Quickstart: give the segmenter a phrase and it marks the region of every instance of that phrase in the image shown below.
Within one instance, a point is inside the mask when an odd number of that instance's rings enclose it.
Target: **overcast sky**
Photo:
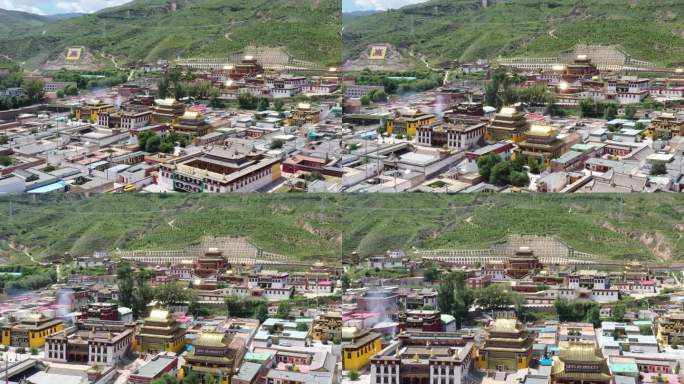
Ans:
[[[426,0],[342,0],[342,4],[343,12],[347,12],[369,10],[383,10],[391,8],[394,9],[410,4],[418,3],[428,1]]]
[[[44,15],[70,13],[89,13],[94,12],[103,8],[115,6],[131,1],[129,0],[0,0],[0,8],[27,12]]]
[[[115,6],[131,1],[129,0],[0,0],[0,8],[42,14],[83,13],[91,13],[107,7]],[[365,10],[383,10],[391,8],[395,9],[410,4],[422,2],[427,0],[342,0],[343,10],[345,12]]]

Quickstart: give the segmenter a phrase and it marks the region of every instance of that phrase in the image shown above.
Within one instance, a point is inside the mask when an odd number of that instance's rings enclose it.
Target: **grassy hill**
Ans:
[[[76,195],[34,196],[0,196],[0,256],[18,255],[11,247],[28,246],[33,255],[40,257],[59,255],[65,252],[80,255],[103,249],[177,249],[197,240],[204,235],[246,235],[265,250],[294,256],[302,259],[336,261],[343,255],[357,250],[363,256],[381,253],[388,249],[484,248],[510,234],[554,235],[578,250],[616,259],[684,260],[684,194],[580,195],[524,194],[470,195],[408,194],[328,195],[300,194],[265,195],[254,194],[236,195],[100,195],[88,198]]]
[[[256,244],[266,250],[307,260],[337,260],[341,245],[340,228],[335,219],[337,215],[336,202],[328,196],[300,195],[179,195],[101,195],[88,198],[76,195],[37,197],[24,196],[0,197],[0,257],[21,256],[13,250],[25,246],[38,258],[59,255],[69,252],[75,255],[87,255],[96,250],[133,249],[180,249],[206,235],[239,235],[249,237]],[[12,215],[8,214],[12,200]]]
[[[140,60],[152,61],[158,58],[175,58],[179,56],[227,56],[249,45],[279,47],[284,47],[296,58],[326,64],[338,64],[341,55],[340,26],[340,6],[337,0],[137,0],[121,6],[106,9],[93,14],[49,22],[35,27],[26,33],[2,34],[0,38],[0,51],[18,61],[39,63],[63,51],[64,47],[72,45],[82,45],[95,50],[116,56],[120,62]]]
[[[50,19],[39,15],[23,12],[0,9],[0,36],[7,36],[19,33],[25,33],[31,29],[31,28],[44,25]]]
[[[485,57],[494,58],[500,56],[538,56],[555,55],[580,43],[610,45],[622,45],[627,52],[636,58],[664,65],[684,64],[684,9],[680,0],[507,0],[482,8],[480,0],[434,0],[381,13],[344,20],[344,58],[356,57],[369,43],[390,43],[402,49],[424,54],[431,63],[453,60],[467,61]]]

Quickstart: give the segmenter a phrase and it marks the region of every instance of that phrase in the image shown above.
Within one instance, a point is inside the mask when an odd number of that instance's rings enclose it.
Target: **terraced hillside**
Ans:
[[[360,195],[344,200],[344,252],[357,251],[361,255],[371,255],[395,248],[409,249],[413,247],[424,249],[455,248],[460,249],[475,249],[486,248],[510,234],[553,235],[575,249],[610,259],[624,259],[683,260],[684,254],[684,196],[677,194],[574,195],[544,194],[531,194],[461,195],[449,196],[429,194],[411,195],[389,195]]]
[[[93,14],[45,23],[35,26],[25,33],[0,34],[0,51],[18,61],[27,61],[30,65],[37,66],[61,53],[68,46],[84,46],[107,55],[113,55],[120,63],[141,60],[148,62],[161,58],[173,59],[179,56],[225,57],[250,45],[269,47],[285,47],[295,58],[327,65],[337,65],[341,56],[340,26],[340,2],[335,0],[136,0],[122,6],[106,9]]]
[[[36,258],[62,255],[65,251],[80,256],[98,250],[131,249],[177,249],[197,241],[204,235],[236,235],[248,237],[264,250],[303,259],[336,262],[353,251],[365,256],[381,253],[388,249],[485,248],[511,234],[553,235],[577,250],[612,259],[684,260],[684,196],[679,194],[571,195],[539,194],[456,195],[420,194],[350,194],[328,195],[303,194],[175,195],[99,195],[88,198],[76,195],[34,196],[0,196],[0,257],[6,262],[22,257],[24,247]]]
[[[191,243],[199,241],[205,235],[213,236],[226,235],[247,237],[264,250],[302,259],[321,261],[338,259],[341,243],[336,201],[328,196],[298,195],[176,195],[101,195],[88,198],[76,195],[54,196],[40,198],[27,196],[0,197],[0,255],[6,262],[14,256],[21,259],[24,247],[37,259],[69,253],[76,255],[88,255],[97,250],[180,249]]]
[[[490,5],[484,8],[481,0],[432,0],[424,3],[370,15],[344,19],[344,59],[356,58],[369,43],[389,43],[416,55],[423,54],[432,64],[453,60],[469,61],[479,58],[495,58],[501,56],[553,56],[578,44],[620,45],[633,57],[663,65],[684,64],[684,6],[680,0],[523,0],[489,1]]]

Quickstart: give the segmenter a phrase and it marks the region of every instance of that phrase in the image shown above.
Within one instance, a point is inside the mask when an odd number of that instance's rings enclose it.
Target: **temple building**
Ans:
[[[650,130],[654,139],[664,139],[668,140],[676,136],[684,136],[684,121],[679,121],[676,117],[674,113],[662,113],[661,115],[651,120]]]
[[[342,315],[338,312],[327,312],[321,314],[315,318],[311,331],[311,337],[316,340],[322,341],[324,340],[331,341],[337,339],[341,340],[342,326]]]
[[[185,114],[185,105],[173,98],[167,98],[165,99],[159,99],[155,100],[155,105],[152,112],[151,121],[152,124],[173,124],[177,123],[179,118]]]
[[[313,108],[310,104],[306,103],[300,103],[295,109],[291,111],[290,121],[292,125],[298,126],[302,126],[306,124],[316,124],[320,122],[320,116],[321,112],[318,108]]]
[[[198,276],[204,278],[217,275],[222,270],[228,266],[227,261],[220,250],[216,248],[209,248],[204,253],[194,264],[194,273]]]
[[[75,326],[53,334],[46,339],[44,355],[46,360],[60,362],[74,362],[86,364],[116,365],[129,351],[132,344],[135,325],[117,321],[86,320],[77,322]]]
[[[458,122],[447,122],[440,124],[425,125],[417,128],[417,143],[423,145],[435,147],[443,147],[451,149],[466,150],[475,147],[485,135],[486,131],[486,123],[477,121],[473,123],[462,121]]]
[[[257,61],[253,56],[247,55],[239,63],[234,65],[230,65],[224,68],[228,71],[228,75],[231,79],[238,80],[248,77],[252,77],[264,73],[264,69]]]
[[[370,369],[370,383],[395,384],[464,384],[472,381],[468,379],[472,364],[472,352],[474,347],[472,341],[454,333],[420,333],[400,334],[394,342],[372,357]]]
[[[400,135],[404,136],[415,137],[417,133],[418,128],[421,127],[434,124],[436,121],[436,116],[432,114],[427,114],[417,109],[404,109],[404,110],[397,111],[395,118],[391,118],[386,121],[386,130],[388,134]]]
[[[524,114],[516,109],[517,108],[512,106],[502,108],[501,111],[496,114],[488,129],[489,140],[496,142],[504,140],[512,140],[516,142],[522,141],[523,135],[528,129],[529,125]]]
[[[139,341],[138,343],[141,353],[156,354],[160,352],[178,352],[186,346],[185,338],[186,330],[180,326],[180,323],[174,319],[171,313],[167,310],[154,307],[151,311],[149,316],[145,319],[137,337]]]
[[[367,330],[361,330],[356,327],[343,327],[341,332],[342,334],[342,344],[343,366],[343,370],[352,370],[350,369],[360,370],[366,366],[369,362],[371,357],[381,350],[381,334]]]
[[[522,247],[516,251],[514,256],[507,258],[504,264],[504,269],[509,276],[514,279],[520,279],[526,276],[534,276],[537,271],[541,270],[543,266],[536,255],[534,253],[529,247]]]
[[[563,151],[564,141],[558,138],[558,131],[556,127],[534,124],[524,134],[524,140],[518,143],[519,153],[538,160],[543,164],[547,164],[553,159],[560,157]]]
[[[144,127],[150,123],[152,112],[148,110],[143,111],[120,111],[114,112],[110,111],[98,112],[97,123],[100,127],[110,128],[118,128],[130,130],[136,130]]]
[[[600,350],[593,343],[571,342],[566,346],[562,346],[558,357],[554,358],[553,365],[551,371],[551,384],[608,384],[612,382],[612,377],[607,363]]]
[[[657,338],[661,343],[669,345],[673,344],[673,340],[678,343],[684,343],[684,313],[680,312],[674,313],[667,313],[658,318],[657,331]]]
[[[8,346],[30,348],[40,348],[44,346],[46,338],[50,335],[63,330],[64,326],[62,320],[47,317],[42,314],[34,314],[26,317],[17,323],[2,325],[2,344]]]
[[[478,352],[478,368],[486,370],[507,371],[514,371],[528,367],[531,359],[532,353],[533,338],[529,331],[524,330],[522,324],[515,319],[505,319],[499,318],[487,330],[487,335],[483,345]]]
[[[176,123],[172,124],[174,131],[187,136],[191,138],[200,137],[205,135],[213,130],[213,127],[209,124],[201,113],[193,111],[186,111],[182,116],[178,118]]]
[[[280,168],[281,159],[266,157],[251,150],[247,153],[225,147],[214,147],[214,148],[183,156],[161,164],[159,174],[159,184],[168,191],[191,192],[254,192],[281,178]]]
[[[561,80],[567,84],[572,84],[581,80],[587,79],[591,79],[595,76],[599,76],[599,70],[586,55],[578,55],[572,63],[564,66],[561,76]]]
[[[98,120],[98,114],[106,112],[114,112],[115,109],[113,105],[105,103],[102,100],[92,99],[85,102],[81,105],[75,108],[74,113],[74,118],[78,121],[87,121],[91,123],[96,123]]]
[[[185,357],[185,362],[182,368],[186,376],[192,371],[201,377],[212,376],[215,382],[222,384],[228,384],[232,375],[236,373],[242,361],[242,359],[246,351],[244,343],[240,338],[221,332],[203,332],[200,335],[193,343],[193,348]]]

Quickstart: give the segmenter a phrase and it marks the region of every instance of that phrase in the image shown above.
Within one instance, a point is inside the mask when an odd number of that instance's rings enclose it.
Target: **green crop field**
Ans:
[[[381,253],[389,249],[484,248],[510,234],[554,235],[576,249],[610,259],[684,260],[684,196],[680,194],[570,195],[541,194],[453,195],[427,194],[353,194],[325,195],[308,194],[142,195],[127,194],[86,197],[75,195],[33,196],[0,196],[0,254],[16,256],[19,246],[25,246],[38,258],[63,254],[86,255],[98,250],[131,249],[178,249],[197,241],[204,235],[245,235],[265,250],[308,260],[338,261],[341,257],[355,251],[364,256]]]
[[[684,8],[679,0],[507,0],[482,8],[480,0],[433,0],[400,9],[344,19],[344,58],[354,58],[370,43],[390,43],[404,50],[422,54],[433,64],[453,60],[469,61],[475,59],[517,56],[553,56],[578,44],[620,45],[633,57],[664,65],[684,65]]]

